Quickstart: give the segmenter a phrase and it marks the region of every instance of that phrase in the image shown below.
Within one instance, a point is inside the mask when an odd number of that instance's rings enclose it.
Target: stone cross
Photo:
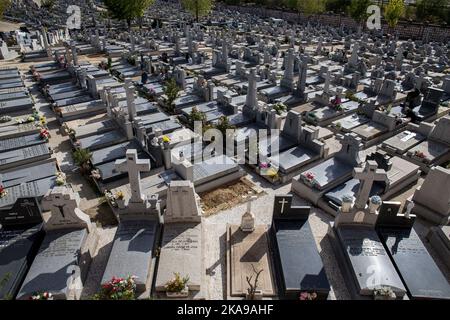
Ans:
[[[180,181],[172,181],[169,186],[167,198],[167,206],[164,218],[164,223],[179,222],[201,222],[202,213],[199,204],[199,198],[195,192],[193,183],[190,181],[178,180]]]
[[[386,172],[382,169],[378,169],[378,164],[374,161],[370,160],[365,163],[364,168],[356,168],[355,167],[353,177],[360,180],[359,189],[356,196],[355,207],[359,209],[365,209],[374,181],[383,181],[388,183],[388,177]]]
[[[326,72],[325,79],[324,90],[323,88],[324,93],[328,94],[329,92],[330,83],[331,73],[328,69],[328,67]]]
[[[126,153],[126,159],[116,160],[115,165],[116,169],[120,172],[128,172],[130,186],[131,192],[131,197],[130,202],[137,203],[141,203],[145,201],[145,198],[141,190],[140,172],[149,172],[151,168],[150,160],[146,159],[138,159],[137,150],[135,149],[129,149]]]
[[[248,84],[247,94],[246,99],[246,106],[252,108],[258,107],[257,106],[257,80],[256,69],[252,68],[250,71],[248,78],[249,83]]]
[[[90,217],[79,209],[79,204],[80,202],[78,194],[71,189],[65,186],[58,186],[48,191],[42,200],[41,204],[43,210],[51,212],[43,214],[44,224],[44,230],[52,230],[72,228],[86,228],[90,230]]]
[[[76,66],[78,65],[77,48],[76,49],[75,42],[73,41],[71,41],[70,44],[72,51],[72,53],[73,65]]]
[[[131,121],[133,121],[137,115],[135,106],[134,95],[134,87],[131,79],[127,78],[126,80],[125,78],[125,86],[126,94],[127,104],[129,119]]]
[[[285,209],[285,205],[289,203],[286,199],[287,198],[283,198],[280,202],[279,200],[279,204],[281,204],[280,214],[283,214]]]

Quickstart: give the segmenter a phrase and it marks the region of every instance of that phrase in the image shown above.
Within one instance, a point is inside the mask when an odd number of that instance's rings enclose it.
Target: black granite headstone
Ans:
[[[450,299],[450,285],[445,277],[439,269],[414,229],[413,226],[415,215],[408,218],[403,215],[398,213],[401,205],[400,203],[390,202],[392,203],[384,203],[380,209],[379,218],[379,222],[377,222],[377,230],[384,245],[399,273],[408,291],[408,294],[411,299]]]
[[[279,288],[280,298],[285,299],[299,299],[301,292],[316,293],[319,299],[326,299],[330,290],[330,286],[308,220],[310,207],[292,207],[292,195],[275,196],[274,210],[271,237],[274,255],[275,266],[277,269],[277,280]]]
[[[16,295],[28,269],[36,253],[43,236],[41,224],[42,220],[40,212],[40,208],[36,198],[33,197],[29,198],[19,198],[11,209],[0,211],[0,284],[0,299],[12,298]]]
[[[14,226],[19,225],[30,225],[37,224],[42,222],[41,213],[41,209],[37,200],[34,196],[29,198],[21,198],[17,199],[15,203],[11,209],[0,210],[0,224],[4,227]]]

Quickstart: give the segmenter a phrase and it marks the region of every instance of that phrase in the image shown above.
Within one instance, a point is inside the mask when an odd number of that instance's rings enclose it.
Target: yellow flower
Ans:
[[[164,135],[162,138],[163,142],[168,143],[171,141],[169,137]]]

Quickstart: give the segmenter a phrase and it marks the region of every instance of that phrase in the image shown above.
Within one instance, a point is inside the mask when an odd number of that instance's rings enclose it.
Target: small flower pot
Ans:
[[[186,286],[182,291],[176,292],[172,292],[166,291],[166,296],[169,298],[185,298],[189,296],[189,288]]]
[[[124,198],[118,199],[120,198],[116,199],[116,202],[119,209],[124,209],[125,207],[125,200]]]

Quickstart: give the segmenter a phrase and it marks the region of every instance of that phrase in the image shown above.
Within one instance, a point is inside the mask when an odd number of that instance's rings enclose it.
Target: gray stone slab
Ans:
[[[45,141],[40,138],[39,134],[33,134],[31,135],[25,135],[20,137],[16,137],[2,140],[0,140],[0,152],[3,152],[22,148],[45,143]]]
[[[35,145],[32,146],[0,153],[0,169],[5,169],[10,167],[45,159],[51,157],[51,152],[47,143]]]
[[[313,173],[318,184],[316,187],[320,190],[324,190],[331,184],[335,181],[344,177],[351,174],[354,168],[350,165],[345,163],[334,157],[334,158],[329,159],[306,171]]]
[[[212,181],[218,178],[239,170],[239,166],[232,160],[228,157],[224,155],[221,155],[209,160],[194,164],[194,182],[196,186],[209,181]]]
[[[410,297],[414,299],[450,299],[450,285],[445,277],[437,266],[414,229],[389,228],[385,227],[379,229],[380,237],[384,243],[394,263],[397,267],[408,290]]]
[[[17,297],[19,299],[27,299],[36,292],[48,291],[56,298],[65,299],[68,293],[67,291],[68,281],[72,274],[74,268],[79,266],[81,250],[87,238],[87,229],[78,230],[52,231],[47,233],[26,277]]]
[[[92,156],[91,161],[94,166],[104,163],[116,160],[116,159],[125,158],[126,150],[129,149],[140,149],[137,143],[133,140],[131,141],[117,144],[109,147],[98,149],[92,152]]]
[[[52,176],[30,182],[24,183],[7,188],[8,194],[0,199],[0,209],[12,207],[18,198],[37,197],[41,197],[45,195],[47,191],[56,185],[56,177]]]
[[[157,291],[165,291],[165,286],[169,280],[173,279],[175,273],[179,273],[183,277],[188,276],[189,280],[187,284],[190,290],[200,290],[202,283],[202,278],[205,271],[203,266],[202,245],[203,238],[202,233],[202,225],[198,223],[167,223],[164,228],[155,287]]]
[[[426,138],[425,136],[419,133],[414,132],[406,130],[400,133],[395,136],[390,138],[382,143],[382,147],[388,151],[392,151],[400,154],[404,154],[408,150],[424,141]]]
[[[271,157],[269,159],[271,163],[278,167],[282,173],[287,173],[295,170],[301,167],[306,164],[311,162],[319,158],[319,155],[310,150],[303,147],[295,147],[280,153],[279,155],[278,162],[275,158]]]
[[[84,95],[76,97],[72,98],[68,98],[54,101],[55,105],[55,106],[60,107],[71,105],[79,104],[81,103],[88,102],[94,100],[90,95]]]
[[[34,257],[42,239],[41,225],[39,224],[35,226],[12,229],[0,229],[0,274],[2,278],[5,276],[4,282],[0,288],[0,299],[9,299],[15,297],[30,265],[32,260]]]
[[[98,135],[94,135],[79,139],[79,147],[85,149],[94,150],[110,146],[119,143],[126,141],[126,137],[118,130],[113,130],[115,131],[111,131]]]
[[[340,227],[334,231],[338,234],[336,240],[339,247],[343,252],[345,263],[342,267],[346,268],[352,278],[347,280],[353,282],[350,284],[356,287],[356,295],[372,297],[375,288],[382,286],[388,286],[400,299],[407,292],[399,276],[375,230],[369,228],[359,227]]]
[[[56,163],[53,159],[43,163],[35,164],[30,164],[29,166],[12,169],[8,171],[2,171],[0,174],[0,181],[1,185],[7,188],[18,185],[22,183],[30,182],[48,177],[54,176],[57,171]]]
[[[115,129],[118,127],[116,123],[113,119],[108,119],[106,120],[100,121],[93,123],[81,126],[75,128],[75,135],[76,139],[78,139],[92,135],[95,135],[104,133]]]
[[[113,276],[126,278],[130,275],[134,275],[138,277],[136,281],[140,292],[144,291],[150,275],[154,248],[157,230],[157,222],[153,221],[121,221],[114,237],[113,244],[107,265],[102,278],[102,284],[111,280]]]

